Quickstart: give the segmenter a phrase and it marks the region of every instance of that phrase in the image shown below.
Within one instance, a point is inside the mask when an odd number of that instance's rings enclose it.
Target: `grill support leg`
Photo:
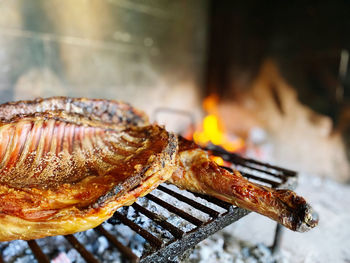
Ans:
[[[282,237],[283,231],[283,227],[279,224],[277,224],[276,227],[275,232],[274,241],[271,247],[271,250],[273,254],[279,252],[281,244]]]

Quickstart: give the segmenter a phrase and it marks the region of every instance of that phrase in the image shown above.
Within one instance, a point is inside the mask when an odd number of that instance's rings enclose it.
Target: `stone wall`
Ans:
[[[0,102],[21,99],[29,99],[40,96],[45,97],[58,95],[69,96],[81,96],[122,100],[127,101],[150,112],[157,106],[167,106],[185,109],[192,109],[199,105],[206,50],[207,12],[208,4],[206,0],[179,1],[174,0],[52,0],[14,0],[0,2]]]

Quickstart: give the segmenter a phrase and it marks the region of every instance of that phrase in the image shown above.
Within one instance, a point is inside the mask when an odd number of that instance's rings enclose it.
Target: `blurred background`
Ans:
[[[338,248],[334,262],[349,262],[350,254],[341,247],[349,242],[350,229],[342,224],[342,234],[334,227],[350,219],[348,208],[350,200],[349,190],[350,172],[350,76],[349,72],[350,30],[350,1],[298,1],[285,4],[280,1],[193,0],[189,1],[163,0],[13,0],[0,2],[0,102],[54,96],[71,96],[122,100],[144,110],[153,117],[156,109],[163,108],[182,110],[192,114],[195,124],[194,130],[179,124],[178,117],[170,116],[156,120],[183,134],[191,133],[198,143],[226,144],[229,149],[243,155],[270,162],[301,172],[301,192],[315,202],[318,209],[330,220],[324,230]],[[328,251],[325,242],[310,249],[309,243],[326,238],[323,231],[305,238],[290,235],[294,249],[285,242],[285,251],[289,251],[283,260],[294,262],[332,262],[320,260],[321,250]],[[259,229],[243,234],[241,229],[232,230],[242,239],[265,241],[256,234],[264,226],[258,223]],[[331,201],[335,192],[343,193],[337,199],[337,207]],[[296,261],[290,255],[297,251],[301,253]],[[227,262],[211,258],[212,262]],[[300,243],[309,249],[300,249]]]
[[[39,96],[83,96],[125,100],[142,108],[153,107],[160,105],[176,105],[175,101],[183,103],[183,108],[198,104],[197,91],[202,86],[203,71],[205,64],[208,2],[204,1],[132,1],[108,0],[98,1],[80,0],[74,1],[64,0],[34,1],[16,0],[0,2],[0,41],[1,53],[0,60],[2,67],[0,75],[0,98],[2,102],[15,99],[27,99]]]

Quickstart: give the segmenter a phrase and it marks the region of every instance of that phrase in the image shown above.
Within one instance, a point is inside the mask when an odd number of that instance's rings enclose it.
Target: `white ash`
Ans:
[[[217,233],[198,244],[192,252],[188,259],[181,260],[182,263],[204,263],[208,262],[215,263],[275,263],[288,263],[288,261],[283,259],[280,254],[273,255],[270,248],[261,243],[257,244],[239,241],[230,235]]]
[[[32,255],[31,251],[28,247],[26,242],[24,241],[19,241],[10,242],[6,242],[0,243],[0,249],[2,252],[2,254],[4,261],[9,262],[30,262],[34,260],[34,256]]]

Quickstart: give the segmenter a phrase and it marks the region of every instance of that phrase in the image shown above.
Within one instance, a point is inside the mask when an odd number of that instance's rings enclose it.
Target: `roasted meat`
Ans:
[[[154,189],[161,183],[168,179],[176,169],[177,137],[156,125],[142,127],[130,126],[118,131],[107,128],[105,123],[89,119],[73,113],[57,112],[45,112],[26,115],[18,115],[9,120],[3,120],[0,125],[0,241],[6,241],[16,239],[32,239],[55,235],[73,233],[95,227],[113,215],[114,211],[122,206],[132,204],[138,197],[146,194]]]
[[[96,226],[112,215],[115,210],[121,206],[131,204],[138,197],[147,193],[166,180],[184,189],[214,196],[243,208],[265,215],[293,230],[304,231],[316,225],[317,221],[310,207],[303,198],[288,190],[275,190],[254,184],[242,177],[239,172],[231,173],[219,167],[208,158],[208,153],[194,144],[182,138],[177,139],[174,135],[155,125],[149,125],[147,115],[125,103],[108,100],[95,100],[74,98],[56,97],[52,98],[17,102],[0,105],[0,240],[29,239],[52,235],[73,233]],[[179,140],[179,155],[176,151]]]
[[[183,138],[179,138],[179,167],[173,175],[168,181],[182,189],[185,189],[194,192],[210,195],[239,207],[262,214],[278,222],[288,228],[295,231],[304,232],[317,225],[318,219],[317,214],[314,213],[310,205],[301,197],[292,191],[283,189],[277,190],[273,189],[250,182],[246,179],[236,170],[233,174],[228,171],[220,167],[210,159],[207,152],[201,149],[194,143]]]
[[[112,124],[116,124],[120,127],[124,128],[128,125],[143,126],[149,124],[147,115],[143,112],[133,107],[126,103],[118,101],[97,99],[76,98],[62,97],[53,97],[44,99],[40,98],[29,101],[24,101],[10,102],[0,105],[0,120],[9,120],[18,115],[26,115],[49,111],[52,112],[65,112],[67,116],[69,113],[78,114],[82,116]]]

